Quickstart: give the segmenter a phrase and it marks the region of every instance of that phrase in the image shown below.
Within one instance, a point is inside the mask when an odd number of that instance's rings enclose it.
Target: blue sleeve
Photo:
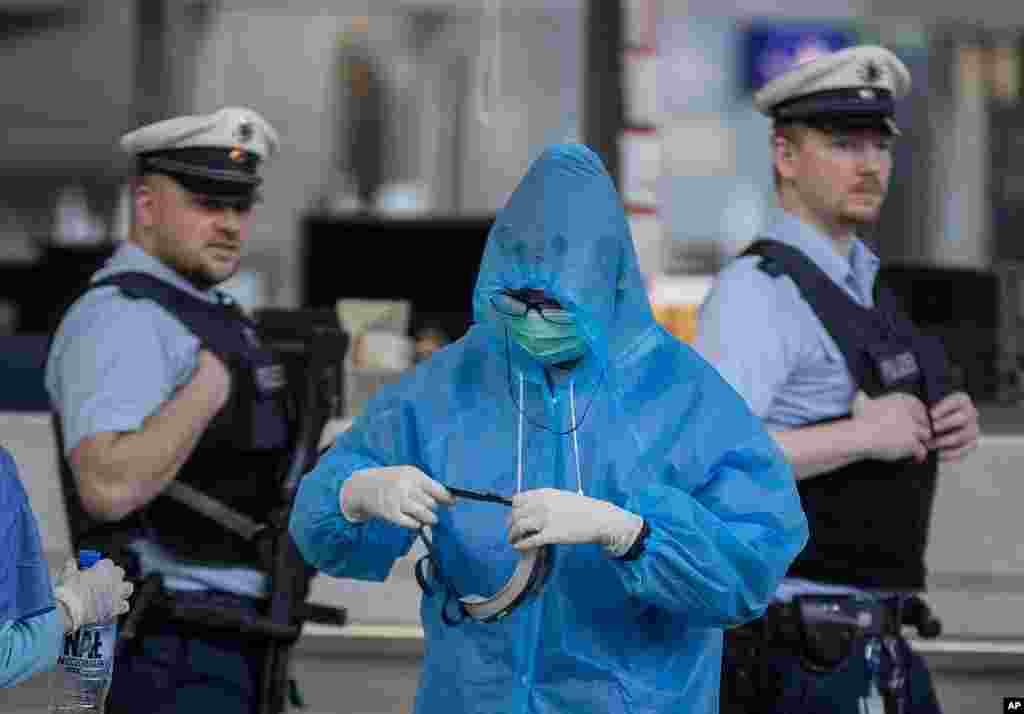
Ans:
[[[778,390],[785,382],[798,359],[800,327],[786,298],[787,277],[774,278],[757,269],[754,257],[744,257],[736,260],[720,273],[699,311],[695,347],[719,372],[726,381],[744,398],[755,415],[762,418],[766,415]]]
[[[37,520],[31,509],[28,497],[18,476],[14,460],[4,448],[0,446],[0,545],[5,555],[0,561],[0,621],[16,621],[32,617],[53,609],[54,603],[52,586],[39,532]]]
[[[198,345],[196,338],[186,336],[170,345],[162,337],[157,320],[157,307],[147,301],[100,295],[90,300],[91,294],[70,311],[56,336],[47,367],[47,387],[52,401],[61,417],[65,447],[67,454],[84,438],[103,432],[128,432],[140,429],[145,419],[155,413],[189,374],[189,364]]]
[[[59,612],[54,609],[43,614],[21,620],[7,621],[0,625],[0,688],[12,687],[24,681],[35,674],[51,669],[56,665],[64,637],[64,628]]]
[[[706,364],[698,396],[681,410],[687,425],[659,469],[662,474],[632,496],[624,507],[644,517],[651,529],[645,552],[636,561],[615,561],[622,582],[632,596],[679,615],[695,626],[727,627],[754,619],[763,613],[786,570],[807,542],[808,528],[791,470],[778,446],[734,391]],[[698,489],[683,487],[697,480]]]
[[[351,523],[341,514],[339,496],[345,482],[355,471],[374,467],[416,464],[416,432],[411,419],[403,418],[402,406],[394,406],[364,415],[347,431],[339,435],[333,447],[323,455],[316,466],[300,483],[290,519],[289,528],[298,548],[308,562],[321,571],[333,576],[375,581],[384,581],[396,560],[408,552],[416,537],[416,532],[374,518],[363,523]]]

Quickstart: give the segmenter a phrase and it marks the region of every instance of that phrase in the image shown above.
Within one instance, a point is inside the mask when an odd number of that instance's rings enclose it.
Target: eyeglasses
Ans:
[[[535,310],[544,320],[555,324],[566,325],[573,324],[575,320],[574,316],[558,303],[546,298],[533,298],[521,293],[513,295],[509,292],[504,291],[491,295],[490,302],[496,311],[506,316],[519,317],[526,316],[531,309]]]

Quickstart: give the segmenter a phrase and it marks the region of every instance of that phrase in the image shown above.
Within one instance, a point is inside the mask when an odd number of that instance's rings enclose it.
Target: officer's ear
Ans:
[[[777,158],[791,159],[793,155],[793,144],[786,132],[777,130],[773,132],[772,139],[773,152]]]
[[[776,171],[779,177],[783,179],[791,179],[795,172],[795,163],[797,156],[797,151],[800,138],[795,127],[789,126],[775,127],[772,133],[772,140],[773,159]]]
[[[133,211],[133,222],[140,226],[149,226],[157,222],[157,192],[151,176],[140,176],[133,178],[131,186],[133,199],[132,203]]]

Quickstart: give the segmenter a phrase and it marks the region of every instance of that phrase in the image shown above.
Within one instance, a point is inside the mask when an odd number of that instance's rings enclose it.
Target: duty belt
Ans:
[[[813,671],[832,671],[843,663],[851,654],[857,642],[873,638],[900,637],[903,625],[914,625],[923,637],[936,637],[942,628],[921,598],[915,595],[901,595],[877,598],[848,595],[800,595],[785,603],[771,603],[761,619],[728,631],[729,637],[749,642],[753,640],[768,646],[781,646],[797,654],[807,668]]]

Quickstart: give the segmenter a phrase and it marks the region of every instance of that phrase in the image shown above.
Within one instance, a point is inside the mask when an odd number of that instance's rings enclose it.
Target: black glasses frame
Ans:
[[[509,291],[503,291],[491,296],[489,300],[493,308],[501,314],[514,317],[522,317],[527,315],[531,309],[536,311],[542,319],[553,324],[563,325],[572,324],[575,318],[562,306],[549,300],[531,298],[520,294],[514,294]],[[502,297],[511,299],[523,305],[522,311],[515,309],[509,309],[507,305],[503,306],[499,302]],[[552,319],[552,313],[557,313],[558,319]]]

